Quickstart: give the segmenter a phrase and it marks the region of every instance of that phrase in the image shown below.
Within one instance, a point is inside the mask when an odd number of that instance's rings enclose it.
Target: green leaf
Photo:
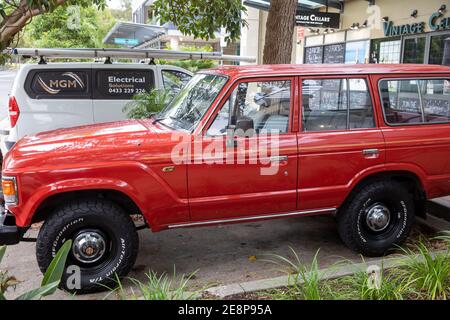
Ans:
[[[6,246],[0,246],[0,264],[2,260],[6,251]]]
[[[51,283],[48,284],[39,288],[32,290],[18,297],[16,300],[28,300],[39,299],[43,297],[54,293],[56,290],[59,284],[59,279],[58,281]]]
[[[62,246],[57,253],[53,259],[44,275],[41,285],[43,287],[55,282],[59,283],[63,274],[68,254],[71,248],[72,244],[72,240],[67,240]],[[49,292],[48,294],[52,294],[57,290],[55,286],[53,292]]]

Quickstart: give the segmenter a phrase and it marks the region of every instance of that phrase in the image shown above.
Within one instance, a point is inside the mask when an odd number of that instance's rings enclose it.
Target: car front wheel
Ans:
[[[353,250],[366,256],[383,256],[390,250],[400,245],[405,241],[409,234],[414,220],[414,203],[412,195],[406,190],[402,184],[394,181],[378,181],[367,185],[358,191],[343,207],[337,216],[339,234],[344,243]]]
[[[67,240],[72,240],[72,247],[67,258],[66,269],[61,280],[60,288],[70,292],[85,293],[104,291],[115,286],[117,277],[121,278],[127,275],[133,266],[137,256],[138,248],[138,237],[134,223],[121,207],[110,201],[102,199],[87,199],[70,202],[57,208],[51,216],[45,222],[41,229],[37,240],[36,249],[37,260],[41,271],[45,272],[59,249]]]

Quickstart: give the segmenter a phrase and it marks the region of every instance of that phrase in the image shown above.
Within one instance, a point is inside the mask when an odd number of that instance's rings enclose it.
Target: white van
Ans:
[[[93,63],[51,63],[47,64],[24,65],[19,71],[13,85],[9,100],[9,109],[10,127],[7,131],[3,130],[0,147],[2,156],[23,136],[60,128],[121,120],[126,119],[126,115],[122,110],[135,94],[153,88],[165,88],[173,91],[177,91],[192,78],[192,73],[186,70],[175,66],[163,65],[119,63],[110,64]]]

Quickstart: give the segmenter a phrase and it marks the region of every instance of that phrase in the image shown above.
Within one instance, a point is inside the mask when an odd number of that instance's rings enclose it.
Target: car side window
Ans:
[[[193,77],[186,73],[180,71],[174,70],[162,70],[162,73],[164,88],[168,90],[173,90],[177,92],[180,91],[191,79]]]
[[[384,114],[387,123],[392,125],[411,124],[436,123],[446,123],[450,122],[450,79],[404,79],[400,80],[384,80],[380,81],[380,90]]]
[[[285,80],[281,81],[251,82],[242,82],[234,89],[229,99],[224,104],[206,134],[212,136],[222,135],[226,134],[228,128],[234,128],[245,121],[247,129],[253,129],[255,134],[280,134],[288,132],[291,106],[291,80]]]
[[[318,131],[341,130],[365,128],[373,128],[375,125],[372,101],[366,80],[361,78],[354,78],[350,79],[306,79],[302,81],[302,123],[303,131],[310,132]]]

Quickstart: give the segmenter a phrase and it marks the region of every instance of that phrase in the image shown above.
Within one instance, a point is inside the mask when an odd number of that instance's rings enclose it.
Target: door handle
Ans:
[[[274,156],[270,157],[270,162],[279,162],[288,161],[288,156]]]
[[[379,149],[364,149],[362,152],[365,157],[368,158],[377,158],[379,155]]]

